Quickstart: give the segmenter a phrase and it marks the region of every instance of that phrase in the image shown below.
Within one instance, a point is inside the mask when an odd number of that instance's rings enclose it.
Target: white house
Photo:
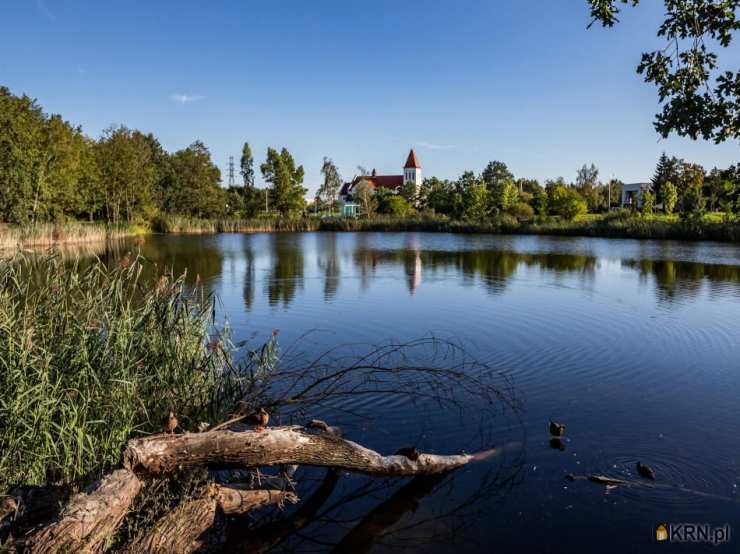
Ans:
[[[632,183],[630,184],[624,184],[622,188],[621,201],[621,207],[632,207],[639,209],[642,207],[643,195],[646,191],[652,191],[652,185],[649,183]]]

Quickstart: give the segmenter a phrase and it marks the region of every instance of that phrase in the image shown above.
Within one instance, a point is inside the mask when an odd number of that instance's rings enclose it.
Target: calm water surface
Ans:
[[[715,550],[709,546],[656,545],[652,538],[655,525],[662,522],[707,522],[715,525],[732,524],[735,535],[727,550],[740,550],[740,247],[734,245],[595,239],[399,233],[359,234],[310,233],[151,237],[140,247],[144,256],[196,276],[220,299],[219,309],[238,337],[258,343],[279,328],[281,346],[314,355],[340,343],[378,344],[433,335],[458,340],[469,353],[507,375],[521,405],[521,412],[482,421],[476,412],[452,414],[428,405],[410,405],[381,398],[357,400],[380,416],[368,424],[352,420],[352,401],[323,416],[343,425],[347,436],[386,453],[412,443],[429,452],[448,453],[479,448],[487,439],[508,447],[493,460],[471,466],[438,483],[380,482],[344,475],[315,521],[276,550],[328,551],[369,513],[375,539],[363,534],[352,551],[487,552],[495,551],[636,552],[666,547],[672,551]],[[584,481],[566,482],[565,474],[597,473],[637,481],[636,485],[609,489]],[[549,417],[563,421],[568,426],[564,451],[549,447],[547,425]],[[651,464],[659,476],[655,485],[640,479],[633,466],[638,459]],[[353,501],[345,496],[363,487],[374,487]]]

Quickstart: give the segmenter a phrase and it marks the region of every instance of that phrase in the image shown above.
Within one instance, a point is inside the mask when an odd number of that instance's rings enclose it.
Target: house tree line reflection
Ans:
[[[600,260],[594,255],[557,252],[533,253],[491,249],[459,250],[424,250],[413,244],[395,249],[374,248],[369,237],[359,236],[351,249],[342,249],[336,233],[317,234],[311,249],[292,234],[269,234],[259,245],[247,235],[236,250],[225,250],[217,240],[195,240],[187,236],[168,237],[164,240],[131,240],[98,246],[85,245],[60,251],[60,255],[70,258],[81,258],[82,265],[96,256],[110,263],[117,263],[126,256],[140,254],[151,263],[143,265],[144,279],[155,281],[162,272],[185,273],[188,286],[199,284],[205,294],[216,293],[214,287],[224,272],[233,273],[243,267],[242,282],[244,307],[252,310],[259,289],[271,307],[288,308],[304,288],[307,276],[317,273],[322,282],[324,302],[332,302],[341,288],[343,279],[357,279],[361,290],[367,291],[380,276],[403,274],[408,292],[411,296],[423,288],[425,280],[432,281],[439,277],[456,278],[463,287],[479,285],[491,295],[503,294],[519,272],[538,270],[553,279],[577,278],[584,287],[597,279]],[[671,260],[623,259],[618,262],[623,270],[638,272],[642,282],[652,282],[658,301],[669,302],[693,299],[705,288],[711,296],[715,292],[740,296],[740,265],[703,263]]]

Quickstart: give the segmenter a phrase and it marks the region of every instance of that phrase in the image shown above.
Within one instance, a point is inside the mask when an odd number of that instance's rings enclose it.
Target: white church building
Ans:
[[[353,216],[359,214],[359,206],[353,197],[353,192],[361,182],[365,182],[372,192],[383,189],[395,194],[398,194],[403,186],[410,183],[414,184],[418,193],[422,184],[422,172],[420,164],[414,150],[411,148],[403,169],[403,173],[399,175],[378,175],[375,169],[368,175],[357,176],[350,182],[344,183],[339,194],[339,200],[343,203],[342,210],[342,216]]]

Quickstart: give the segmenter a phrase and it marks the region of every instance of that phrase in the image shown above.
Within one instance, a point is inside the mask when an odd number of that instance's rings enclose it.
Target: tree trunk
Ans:
[[[214,485],[205,497],[184,502],[161,518],[151,530],[135,541],[127,548],[127,552],[136,553],[145,552],[155,554],[188,554],[194,552],[221,552],[226,539],[226,515],[243,514],[265,505],[281,505],[285,502],[297,502],[297,497],[291,493],[274,490],[248,490],[231,487]]]
[[[56,522],[39,531],[26,542],[29,551],[34,554],[71,552],[80,553],[94,553],[103,551],[108,541],[120,524],[141,487],[141,481],[129,470],[117,470],[104,479],[89,493],[80,493],[73,498]]]
[[[269,428],[262,431],[235,432],[226,430],[176,435],[158,435],[147,438],[130,440],[124,454],[124,467],[138,474],[158,475],[171,473],[179,468],[206,465],[221,467],[250,467],[299,464],[317,466],[336,467],[372,475],[399,476],[443,473],[460,467],[475,459],[484,457],[492,452],[470,455],[466,454],[445,456],[421,453],[415,461],[401,455],[385,456],[352,442],[325,432],[313,433],[299,426]]]

